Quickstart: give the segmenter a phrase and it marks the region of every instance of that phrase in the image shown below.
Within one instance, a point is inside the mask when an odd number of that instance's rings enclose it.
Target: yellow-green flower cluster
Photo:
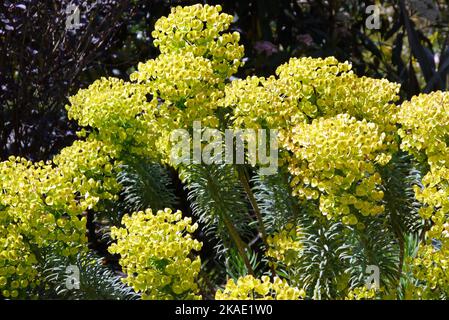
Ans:
[[[340,100],[334,101],[330,99],[326,99],[326,94],[330,92],[329,86],[334,86],[337,77],[347,78],[350,74],[351,65],[347,63],[340,63],[333,57],[325,58],[292,58],[289,62],[277,67],[276,74],[279,78],[278,81],[284,89],[284,95],[297,101],[297,110],[309,118],[327,115],[329,111],[334,109],[332,105]],[[333,114],[344,113],[344,110],[340,110]],[[338,87],[333,87],[334,91]],[[296,119],[292,119],[294,124]],[[298,117],[295,113],[294,116]]]
[[[316,85],[320,90],[323,81],[330,77],[336,78],[338,74],[348,72],[352,66],[346,63],[339,63],[333,56],[325,59],[305,58],[295,58],[277,68],[276,73],[277,77],[273,76],[266,78],[253,76],[242,80],[234,80],[225,90],[224,106],[233,108],[233,118],[235,126],[255,127],[284,128],[288,131],[294,123],[304,122],[326,113],[322,109],[319,113],[317,102],[317,92]]]
[[[116,153],[115,149],[100,141],[90,138],[85,141],[75,141],[72,145],[61,150],[59,154],[53,158],[53,162],[56,167],[52,170],[59,176],[64,177],[71,189],[60,186],[54,182],[46,191],[46,196],[45,201],[47,205],[55,204],[54,199],[59,198],[66,200],[71,199],[69,205],[63,209],[73,216],[78,215],[85,210],[94,208],[100,200],[117,200],[121,186],[117,183],[116,178],[118,163],[114,160]],[[73,194],[73,201],[70,197],[64,196],[64,192],[69,192],[70,190]]]
[[[16,298],[20,297],[21,293],[29,287],[34,288],[37,283],[38,285],[37,272],[35,266],[37,262],[35,255],[31,252],[30,247],[26,242],[20,232],[20,228],[12,223],[7,225],[0,224],[0,294],[6,298]]]
[[[447,220],[446,216],[449,212],[449,167],[441,167],[431,165],[430,170],[421,180],[423,187],[421,188],[415,185],[414,188],[416,199],[425,205],[419,211],[421,215],[424,219],[431,219],[435,225],[431,231],[435,231],[429,236],[436,237],[443,231],[442,226]]]
[[[440,238],[444,231],[443,225],[447,220],[447,215],[449,212],[449,143],[448,139],[449,127],[449,93],[440,91],[429,94],[422,94],[413,98],[409,101],[403,103],[399,117],[399,122],[403,127],[398,131],[402,139],[401,148],[406,151],[410,152],[417,159],[428,166],[429,170],[422,180],[422,189],[418,186],[414,186],[415,194],[416,198],[425,205],[420,209],[421,216],[425,219],[431,219],[433,225],[427,234],[429,238]]]
[[[84,242],[84,220],[80,220],[75,216],[82,213],[76,193],[76,189],[72,188],[71,181],[56,172],[50,164],[33,164],[21,158],[15,159],[11,157],[10,161],[1,163],[3,196],[0,201],[3,207],[1,225],[15,224],[18,232],[33,245],[40,247],[44,247],[61,240],[61,246],[65,247],[64,253],[68,255],[74,252],[68,250]],[[12,179],[7,182],[2,179]]]
[[[427,162],[431,167],[440,167],[442,166],[449,167],[449,144],[447,137],[449,130],[449,92],[437,91],[429,94],[422,94],[415,96],[409,101],[405,101],[401,106],[398,116],[398,123],[403,127],[397,131],[402,139],[401,148],[413,154],[416,158]]]
[[[93,128],[94,130],[92,134],[99,140],[108,145],[111,150],[115,152],[114,156],[118,156],[119,152],[147,155],[147,150],[154,150],[154,145],[155,135],[152,129],[151,118],[144,116],[152,113],[157,106],[157,101],[152,100],[148,102],[144,88],[140,85],[113,78],[101,78],[93,83],[86,89],[79,90],[78,93],[70,98],[70,103],[67,107],[69,119],[73,119],[77,121],[80,126]],[[86,132],[83,129],[78,135],[85,136]]]
[[[375,79],[356,76],[351,70],[351,65],[347,63],[340,63],[333,57],[326,58],[293,58],[288,62],[278,67],[276,71],[277,77],[273,76],[266,78],[253,76],[242,80],[235,80],[225,87],[225,97],[221,103],[224,107],[231,107],[233,114],[231,118],[234,127],[265,128],[277,128],[285,135],[293,134],[290,130],[299,123],[310,123],[313,119],[334,117],[339,114],[348,114],[357,119],[375,123],[378,127],[379,132],[386,132],[384,142],[392,152],[397,149],[394,140],[396,129],[396,114],[399,108],[394,104],[398,99],[399,85],[383,79]]]
[[[379,294],[379,290],[373,287],[374,288],[367,288],[367,286],[362,286],[354,288],[348,292],[346,297],[345,300],[373,300],[378,298]]]
[[[289,222],[281,231],[267,237],[267,242],[269,247],[266,253],[266,256],[274,259],[279,262],[282,262],[284,265],[289,266],[293,264],[297,259],[303,247],[301,241],[302,234],[300,229]]]
[[[238,44],[240,34],[224,32],[232,22],[233,16],[220,13],[221,6],[198,5],[184,7],[176,7],[168,17],[162,17],[157,21],[153,32],[154,44],[160,48],[161,54],[155,59],[139,64],[138,70],[131,75],[131,82],[126,82],[115,78],[101,79],[95,82],[88,88],[80,91],[70,99],[69,118],[74,119],[83,127],[93,128],[92,134],[98,139],[114,148],[121,155],[139,155],[156,158],[168,161],[171,149],[170,136],[173,129],[191,129],[194,121],[201,121],[203,126],[218,128],[219,121],[216,115],[216,110],[224,94],[225,80],[238,70],[243,56],[243,46]],[[87,134],[84,130],[79,135]]]
[[[293,153],[289,160],[289,170],[294,177],[291,182],[293,194],[302,199],[319,199],[321,213],[329,218],[341,216],[344,223],[353,225],[358,223],[356,212],[366,216],[380,214],[385,209],[381,203],[384,194],[380,189],[381,177],[376,171],[376,164],[383,165],[389,161],[390,157],[385,151],[387,147],[384,143],[385,133],[380,133],[377,125],[364,120],[359,121],[345,113],[332,118],[326,119],[322,118],[316,119],[310,124],[302,123],[293,128],[291,135],[281,137],[282,144]]]
[[[297,300],[305,297],[305,290],[289,286],[289,285],[285,279],[283,280],[276,276],[272,282],[268,276],[262,276],[260,280],[250,275],[247,276],[241,277],[236,282],[232,279],[228,280],[227,284],[223,290],[217,290],[215,297],[216,300]]]
[[[169,139],[173,129],[190,129],[195,121],[201,121],[203,126],[218,127],[218,119],[215,114],[218,105],[217,101],[223,96],[224,81],[213,71],[211,60],[201,57],[195,57],[191,52],[186,53],[170,54],[161,55],[155,59],[139,64],[138,71],[131,75],[131,80],[137,81],[145,92],[152,97],[153,106],[143,117],[145,123],[157,137],[156,147],[165,154],[169,154]]]
[[[168,17],[162,17],[156,22],[154,31],[152,33],[155,46],[158,46],[162,54],[173,53],[177,53],[184,54],[191,53],[196,57],[204,57],[211,60],[214,72],[218,74],[223,78],[227,78],[236,72],[238,68],[242,63],[241,59],[244,53],[244,48],[239,44],[240,36],[238,32],[228,33],[225,32],[229,27],[233,20],[233,16],[219,12],[223,9],[219,5],[215,6],[197,4],[192,6],[180,7],[173,8]]]
[[[289,127],[292,122],[302,122],[306,119],[302,111],[298,105],[298,98],[302,91],[298,90],[297,95],[285,95],[284,93],[290,89],[291,83],[281,82],[272,75],[268,78],[252,76],[242,80],[235,80],[225,87],[225,97],[222,102],[223,106],[232,108],[233,112],[232,120],[235,127],[240,128],[268,128],[273,129]]]
[[[412,261],[413,269],[413,273],[416,279],[423,281],[425,285],[414,288],[414,296],[423,299],[437,299],[441,298],[441,294],[449,292],[449,223],[445,223],[443,229],[444,237],[441,241],[441,248],[436,248],[429,238],[429,244],[421,244],[418,251],[417,257]]]
[[[190,236],[197,229],[197,224],[192,224],[191,218],[183,218],[180,211],[173,213],[171,209],[160,210],[154,215],[150,208],[145,211],[124,216],[122,222],[125,228],[111,228],[111,236],[118,242],[111,245],[109,251],[115,254],[120,254],[120,264],[127,275],[123,282],[133,287],[135,291],[142,293],[142,299],[158,300],[171,299],[199,299],[198,290],[196,279],[200,270],[201,262],[199,257],[193,258],[192,251],[200,251],[202,244]]]
[[[426,234],[427,243],[420,245],[417,257],[414,261],[414,273],[417,278],[426,282],[426,289],[420,289],[419,294],[425,298],[431,298],[441,292],[449,292],[449,223],[448,218],[449,208],[449,92],[438,91],[428,94],[423,94],[414,97],[409,101],[404,102],[398,115],[398,121],[402,126],[398,132],[402,139],[401,148],[413,154],[418,161],[427,166],[429,170],[422,180],[422,187],[414,186],[416,199],[425,205],[419,211],[423,218],[431,221],[431,227]],[[439,243],[438,247],[431,243],[436,239]]]
[[[36,252],[44,248],[50,247],[61,254],[68,256],[74,255],[85,248],[86,241],[85,232],[85,218],[80,218],[85,210],[94,208],[101,199],[112,199],[119,188],[112,174],[112,165],[107,151],[103,150],[104,146],[100,141],[91,140],[86,142],[78,141],[63,150],[53,161],[32,163],[23,158],[10,157],[9,160],[0,163],[0,189],[2,193],[0,200],[0,242],[1,246],[0,271],[2,287],[5,295],[16,297],[26,285],[34,286],[37,279],[36,265],[37,259]]]
[[[284,87],[289,88],[284,94],[298,99],[299,109],[310,118],[315,118],[319,116],[331,117],[345,112],[358,119],[376,123],[382,131],[387,132],[395,131],[395,115],[398,107],[393,103],[399,99],[399,85],[383,79],[377,79],[356,76],[351,70],[351,65],[347,63],[340,63],[334,57],[322,58],[292,58],[289,62],[278,67],[276,73],[279,77],[279,82],[284,84]]]

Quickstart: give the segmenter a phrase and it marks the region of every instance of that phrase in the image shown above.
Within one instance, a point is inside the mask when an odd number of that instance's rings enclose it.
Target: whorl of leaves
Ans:
[[[234,229],[243,239],[248,239],[253,234],[248,213],[248,206],[243,195],[243,189],[239,183],[235,169],[229,165],[191,165],[181,168],[180,177],[186,183],[186,187],[188,191],[188,201],[190,202],[193,213],[198,218],[198,222],[204,226],[205,236],[214,238],[218,241],[216,247],[219,257],[234,245],[230,233],[230,229]]]
[[[68,258],[50,253],[43,255],[43,262],[40,267],[44,280],[42,284],[46,288],[39,293],[41,299],[100,300],[134,300],[139,298],[139,295],[135,293],[132,289],[121,282],[121,277],[116,273],[104,265],[101,258],[91,252],[87,253],[81,253],[77,256],[75,261],[70,261]],[[79,269],[79,283],[76,283],[75,275]]]

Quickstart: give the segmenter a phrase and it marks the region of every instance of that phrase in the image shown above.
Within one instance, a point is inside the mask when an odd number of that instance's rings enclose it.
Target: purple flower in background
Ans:
[[[257,52],[259,54],[263,53],[267,55],[267,56],[271,56],[273,53],[277,53],[278,51],[278,47],[269,41],[257,41],[254,46],[254,48]]]
[[[297,38],[298,41],[303,43],[307,46],[309,46],[313,45],[314,42],[313,39],[310,34],[300,34],[302,35],[298,35]]]

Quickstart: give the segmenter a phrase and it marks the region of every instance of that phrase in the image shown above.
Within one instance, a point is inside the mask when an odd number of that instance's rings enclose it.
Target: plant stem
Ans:
[[[262,240],[267,248],[268,248],[267,237],[266,229],[265,228],[260,210],[254,196],[249,184],[249,180],[245,170],[242,166],[236,166],[236,167],[238,174],[240,180],[249,200],[257,218],[259,226],[259,231],[261,235]]]
[[[232,239],[236,246],[238,251],[242,258],[244,262],[249,274],[254,276],[255,274],[247,255],[245,249],[246,245],[241,238],[231,221],[229,220],[227,216],[222,217]]]
[[[241,182],[253,209],[257,218],[259,226],[259,233],[261,237],[266,249],[270,248],[267,241],[267,233],[264,225],[262,216],[259,207],[252,191],[250,187],[249,182],[248,176],[244,167],[236,165],[236,168]],[[276,273],[274,266],[270,264],[271,273],[273,277],[277,274]]]
[[[225,225],[229,232],[231,238],[244,262],[249,274],[254,276],[255,274],[247,255],[245,250],[247,247],[246,243],[242,240],[237,230],[230,219],[226,213],[226,208],[222,207],[220,211],[221,213],[221,217]],[[207,178],[209,187],[212,189],[212,193],[218,197],[220,194],[220,190],[216,186],[213,180],[208,174]],[[215,199],[215,203],[217,203],[220,207],[222,202],[220,198]]]

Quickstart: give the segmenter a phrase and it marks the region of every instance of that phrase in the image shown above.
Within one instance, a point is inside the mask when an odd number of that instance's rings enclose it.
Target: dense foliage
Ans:
[[[160,56],[139,65],[129,79],[101,78],[69,99],[68,116],[79,124],[78,140],[62,150],[50,161],[32,162],[23,158],[11,157],[0,164],[0,290],[4,298],[42,298],[67,294],[67,290],[61,290],[61,269],[48,270],[57,261],[82,267],[80,292],[98,292],[98,282],[81,280],[97,271],[100,277],[112,278],[101,294],[102,298],[183,299],[205,298],[230,299],[352,299],[375,298],[392,299],[447,298],[449,291],[448,261],[449,247],[449,93],[440,91],[419,95],[399,104],[400,85],[381,79],[357,76],[348,62],[341,63],[335,58],[292,58],[277,68],[274,76],[235,78],[238,68],[243,65],[244,50],[238,32],[227,32],[234,17],[222,12],[221,6],[194,5],[173,8],[169,15],[158,20],[152,35]],[[171,134],[176,128],[194,132],[194,120],[222,132],[228,128],[275,129],[279,131],[279,167],[274,175],[264,176],[259,171],[261,163],[233,164],[173,163]],[[115,255],[123,273],[122,284],[114,280],[116,273],[106,273],[89,251],[86,241],[94,238],[102,243],[106,255]],[[184,183],[193,217],[183,217],[166,172],[172,172]],[[374,265],[380,270],[379,288],[366,287],[367,272]],[[93,230],[86,227],[93,219],[98,227]],[[201,254],[208,246],[212,253]],[[98,268],[87,268],[90,262]],[[96,298],[87,294],[82,298]]]
[[[173,6],[195,4],[197,0],[57,0],[51,1],[29,0],[4,0],[0,7],[0,158],[5,161],[10,154],[38,161],[50,159],[63,147],[73,143],[77,124],[68,120],[64,108],[69,96],[103,76],[114,76],[126,80],[140,61],[145,61],[158,55],[158,50],[153,44],[152,30],[157,19],[168,14]],[[441,0],[370,1],[348,0],[343,1],[311,0],[249,0],[241,1],[203,0],[202,3],[221,4],[226,12],[234,17],[230,30],[240,33],[240,43],[245,45],[245,65],[239,68],[236,75],[243,78],[250,75],[267,76],[273,74],[276,68],[291,57],[305,56],[316,57],[334,56],[340,61],[350,61],[356,74],[385,78],[401,84],[401,95],[408,98],[418,93],[447,88],[449,68],[449,13],[447,1]],[[380,4],[380,28],[368,29],[366,22],[370,14],[366,7]],[[79,9],[79,24],[67,30],[67,22],[76,23],[69,19],[76,5]]]

